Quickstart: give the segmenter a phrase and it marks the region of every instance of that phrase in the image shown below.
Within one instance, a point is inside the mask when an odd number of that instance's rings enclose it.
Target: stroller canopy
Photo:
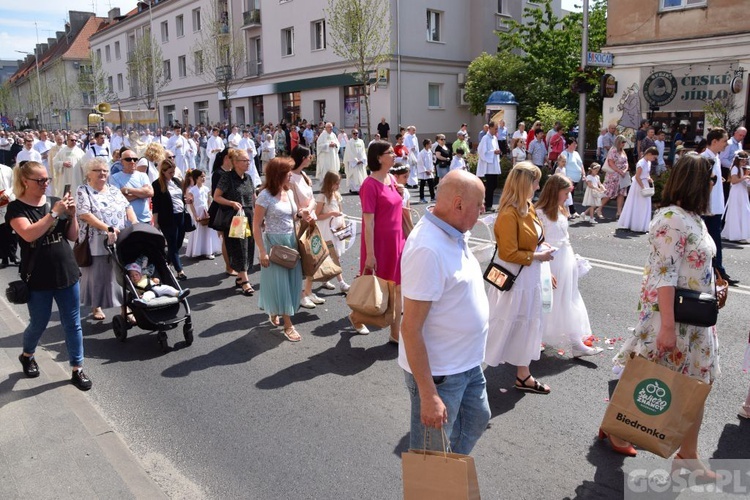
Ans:
[[[159,230],[147,223],[137,223],[137,224],[127,227],[120,232],[117,240],[116,253],[118,261],[124,264],[135,261],[140,255],[159,256],[164,260],[166,257],[165,249],[166,243],[165,238]]]

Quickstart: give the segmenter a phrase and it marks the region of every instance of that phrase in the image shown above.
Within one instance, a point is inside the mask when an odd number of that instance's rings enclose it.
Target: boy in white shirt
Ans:
[[[461,148],[457,148],[452,158],[449,171],[460,169],[458,170],[467,170],[466,162],[463,157],[466,152]]]

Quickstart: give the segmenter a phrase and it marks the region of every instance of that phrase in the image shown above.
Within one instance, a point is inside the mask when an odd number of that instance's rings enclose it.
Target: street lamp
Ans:
[[[38,58],[36,54],[37,48],[35,47],[33,54],[23,51],[16,50],[15,52],[27,55],[33,55],[35,59],[35,63],[37,80],[37,86],[39,102],[39,120],[41,121],[43,118],[42,114],[43,112],[43,105],[41,88],[39,67]],[[42,124],[36,124],[39,126]]]

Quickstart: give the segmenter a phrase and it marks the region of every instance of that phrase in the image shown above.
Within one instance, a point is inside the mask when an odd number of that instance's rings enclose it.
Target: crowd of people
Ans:
[[[703,154],[681,152],[669,166],[660,207],[652,217],[653,180],[666,173],[663,150],[651,143],[656,131],[649,129],[640,144],[632,178],[626,138],[611,127],[606,128],[608,151],[586,168],[575,141],[558,122],[547,133],[538,122],[527,132],[523,122],[510,138],[504,122],[489,122],[478,136],[476,174],[470,171],[463,157],[471,150],[465,123],[449,146],[445,135],[419,141],[415,125],[406,127],[393,136],[384,118],[378,126],[379,136],[366,145],[355,128],[349,136],[332,123],[268,126],[187,131],[177,124],[164,136],[119,129],[88,134],[61,132],[16,134],[0,143],[4,161],[15,167],[0,166],[1,200],[8,202],[0,225],[2,266],[16,262],[16,237],[21,249],[20,274],[29,285],[31,322],[24,333],[20,362],[27,377],[39,376],[34,353],[56,300],[66,337],[74,385],[85,391],[93,384],[84,372],[80,306],[90,307],[92,320],[105,321],[105,309],[124,305],[105,250],[129,224],[151,224],[164,234],[167,258],[179,280],[189,280],[181,262],[186,234],[189,240],[183,255],[194,258],[224,257],[225,270],[242,296],[253,297],[256,291],[250,283],[256,251],[260,265],[258,306],[291,343],[304,339],[292,321],[299,308],[312,309],[326,302],[314,292],[314,277],[303,271],[301,263],[281,264],[277,252],[296,248],[299,235],[317,226],[339,260],[347,246],[333,234],[346,224],[346,204],[358,198],[362,213],[359,274],[373,274],[394,284],[394,316],[388,341],[399,345],[399,364],[404,370],[412,405],[411,446],[440,447],[439,428],[445,428],[454,452],[469,453],[487,425],[489,412],[482,365],[510,364],[516,366],[516,390],[547,395],[553,389],[533,376],[530,369],[545,344],[567,350],[574,357],[598,355],[602,350],[585,343],[592,330],[577,280],[587,269],[573,251],[568,230],[570,221],[579,218],[573,194],[584,190],[582,223],[604,218],[602,207],[616,198],[618,227],[648,234],[650,247],[640,299],[638,326],[614,359],[621,368],[631,351],[711,384],[718,372],[715,329],[677,324],[671,310],[677,285],[711,292],[715,273],[733,284],[722,263],[721,236],[734,241],[750,240],[749,156],[741,149],[746,130],[738,127],[731,140],[723,129],[709,130]],[[496,212],[493,234],[497,243],[485,289],[484,273],[468,245],[468,233],[483,212],[493,212],[504,156],[512,159]],[[415,227],[410,214],[411,190],[418,189],[419,202],[425,203],[425,186],[433,203]],[[699,422],[684,441],[678,459],[696,460]],[[70,243],[89,241],[92,262],[79,270]],[[346,294],[350,287],[340,274],[319,285]],[[614,436],[608,436],[613,450],[633,456],[635,448]],[[243,228],[216,225],[223,212],[245,224]],[[355,333],[366,335],[370,329],[351,315]],[[341,196],[342,173],[354,199]],[[699,462],[693,468],[709,476],[711,472]],[[730,185],[725,204],[724,180]]]

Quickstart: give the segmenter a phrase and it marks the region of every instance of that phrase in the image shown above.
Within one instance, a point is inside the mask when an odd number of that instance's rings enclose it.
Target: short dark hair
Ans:
[[[94,139],[105,136],[105,133],[101,131],[98,131],[94,133]]]
[[[424,148],[425,147],[426,147],[432,143],[433,142],[428,139],[424,139],[422,144]]]
[[[310,156],[310,150],[303,146],[298,145],[292,150],[290,155],[294,162],[294,169],[300,166],[305,159]]]
[[[374,141],[368,148],[367,156],[368,164],[368,168],[372,171],[379,171],[381,168],[379,157],[391,148],[391,144],[385,141]]]
[[[465,153],[464,149],[459,147],[460,148],[457,148],[455,153],[459,155],[461,155],[465,154]]]
[[[534,134],[535,136],[541,133],[543,134],[544,133],[543,129],[539,128],[537,128],[534,130]]]
[[[400,134],[396,134],[395,139],[398,140],[398,139],[403,137],[403,135],[399,133]]]
[[[720,140],[727,134],[726,130],[722,128],[715,128],[710,130],[706,136],[706,141],[709,146],[715,141]]]
[[[712,173],[712,163],[704,157],[696,154],[687,154],[680,157],[673,166],[661,194],[661,207],[666,207],[672,205],[678,205],[683,209],[698,215],[703,215],[707,212],[712,187],[710,181]]]

